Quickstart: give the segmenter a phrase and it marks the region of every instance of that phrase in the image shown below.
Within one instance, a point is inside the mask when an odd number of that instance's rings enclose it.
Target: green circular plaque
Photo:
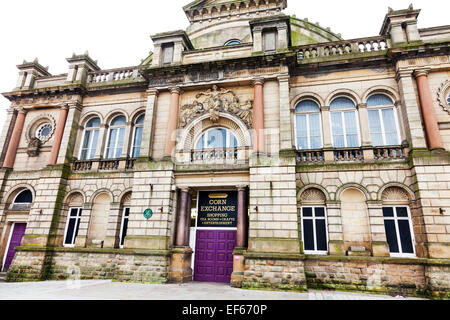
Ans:
[[[153,211],[150,209],[146,209],[144,212],[144,216],[146,219],[150,219],[153,215]]]

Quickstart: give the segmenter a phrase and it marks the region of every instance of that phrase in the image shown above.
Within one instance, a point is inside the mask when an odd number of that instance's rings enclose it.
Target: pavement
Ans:
[[[245,290],[233,288],[226,284],[194,282],[180,285],[174,284],[154,285],[113,282],[109,280],[88,280],[84,281],[53,281],[22,283],[10,283],[0,282],[0,300],[201,300],[272,300],[294,301],[299,300],[423,300],[418,298],[396,297],[379,295],[312,290],[304,293],[269,291]]]

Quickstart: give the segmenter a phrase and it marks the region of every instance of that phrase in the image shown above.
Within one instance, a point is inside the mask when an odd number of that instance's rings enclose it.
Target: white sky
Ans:
[[[0,41],[1,45],[0,56],[0,92],[9,92],[14,88],[18,75],[17,65],[24,60],[31,61],[38,57],[41,64],[50,67],[49,72],[55,75],[68,72],[66,58],[71,56],[73,52],[80,54],[88,50],[91,57],[104,69],[123,67],[138,65],[148,54],[152,47],[150,35],[162,32],[184,29],[188,26],[188,21],[181,7],[193,0],[166,0],[162,1],[148,0],[79,0],[75,1],[61,0],[5,0],[0,2]],[[322,0],[318,1],[296,0],[288,0],[287,14],[294,14],[299,18],[308,18],[310,22],[319,22],[321,26],[330,27],[333,32],[340,33],[346,39],[378,35],[385,15],[389,6],[395,9],[406,9],[412,1],[415,8],[423,9],[419,18],[419,28],[423,28],[450,24],[448,15],[450,11],[450,0]],[[0,131],[5,118],[5,109],[9,107],[9,101],[0,95]]]

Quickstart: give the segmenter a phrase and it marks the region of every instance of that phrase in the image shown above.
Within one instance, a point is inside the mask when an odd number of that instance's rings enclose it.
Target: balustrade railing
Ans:
[[[299,150],[297,153],[298,161],[303,162],[308,162],[312,163],[319,162],[323,162],[324,160],[324,152],[321,150]]]
[[[370,38],[366,38],[344,41],[319,44],[298,47],[298,58],[299,62],[308,62],[308,60],[324,57],[333,57],[344,56],[367,53],[368,52],[381,52],[387,50],[389,47],[389,43],[387,39],[383,37],[374,37]]]
[[[120,160],[100,160],[98,169],[101,171],[102,170],[116,170],[119,168]]]
[[[408,156],[408,152],[406,147],[396,146],[391,146],[389,147],[378,147],[374,148],[374,159],[377,160],[397,160],[406,159]]]
[[[89,171],[92,169],[92,165],[93,161],[89,160],[87,161],[77,161],[72,164],[72,170],[75,171]]]
[[[239,148],[222,148],[218,149],[209,149],[195,150],[191,151],[191,162],[204,162],[227,161],[231,161],[238,160]]]
[[[349,161],[360,161],[364,160],[363,151],[360,149],[343,149],[339,150],[335,150],[334,153],[334,158],[336,162]]]
[[[92,160],[74,161],[71,165],[72,171],[77,172],[102,171],[128,170],[133,170],[134,168],[136,159],[131,158],[129,159],[119,159],[97,160]]]
[[[111,82],[125,80],[130,80],[134,79],[141,78],[138,68],[127,68],[123,69],[105,70],[89,73],[88,76],[87,82],[93,84],[107,82]]]

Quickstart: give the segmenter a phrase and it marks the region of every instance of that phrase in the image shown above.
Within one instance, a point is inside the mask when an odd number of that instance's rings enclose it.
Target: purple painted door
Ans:
[[[8,270],[12,262],[16,252],[14,248],[20,246],[23,237],[25,233],[26,228],[26,224],[24,223],[15,223],[14,226],[11,237],[8,249],[7,250],[5,262],[4,267],[4,271]]]
[[[235,230],[198,230],[196,239],[194,271],[194,281],[230,283],[233,270],[233,252],[236,245],[237,231]]]

